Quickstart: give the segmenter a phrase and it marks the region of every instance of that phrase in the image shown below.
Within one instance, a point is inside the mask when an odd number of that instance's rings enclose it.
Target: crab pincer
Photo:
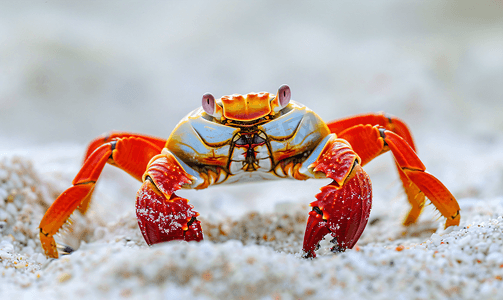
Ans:
[[[334,179],[331,183],[321,188],[321,192],[316,195],[317,200],[311,203],[312,210],[309,214],[303,245],[304,257],[316,257],[315,251],[325,235],[330,233],[333,237],[332,242],[337,245],[332,246],[332,252],[341,252],[353,247],[361,235],[367,223],[371,208],[372,194],[372,187],[368,176],[359,163],[360,158],[343,139],[333,139],[328,142],[319,158],[310,166],[314,173],[322,172],[327,178]]]
[[[199,214],[193,210],[193,206],[188,204],[188,200],[177,196],[174,191],[180,189],[182,185],[191,183],[191,176],[185,172],[183,168],[177,161],[172,154],[167,151],[152,158],[143,177],[143,184],[137,194],[136,211],[139,226],[146,242],[150,245],[173,240],[198,241],[202,240],[203,238],[200,222],[196,219]]]

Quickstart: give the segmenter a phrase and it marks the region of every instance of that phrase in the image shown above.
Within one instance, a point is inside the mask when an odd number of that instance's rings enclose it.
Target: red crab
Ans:
[[[460,220],[459,205],[451,193],[437,178],[425,171],[425,167],[415,152],[415,146],[408,128],[400,119],[381,113],[359,115],[327,123],[304,105],[290,100],[291,92],[287,85],[282,85],[275,96],[266,92],[226,96],[216,100],[210,93],[202,96],[202,107],[193,111],[180,121],[167,140],[139,134],[116,132],[97,138],[89,145],[82,168],[73,181],[73,185],[61,194],[47,211],[40,223],[40,239],[46,256],[58,258],[57,248],[53,237],[77,208],[82,213],[86,212],[96,183],[106,163],[119,167],[143,183],[137,195],[136,212],[140,229],[148,245],[172,240],[201,241],[203,237],[198,214],[186,199],[178,197],[174,192],[180,188],[201,189],[216,184],[286,178],[301,180],[312,178],[331,178],[333,182],[323,187],[311,204],[303,246],[305,257],[316,257],[315,251],[321,239],[329,233],[334,237],[332,251],[343,251],[354,246],[366,226],[371,207],[372,192],[370,180],[362,167],[378,155],[391,150],[402,182],[412,208],[404,222],[408,226],[416,221],[423,208],[426,196],[447,220],[445,226],[458,225]]]

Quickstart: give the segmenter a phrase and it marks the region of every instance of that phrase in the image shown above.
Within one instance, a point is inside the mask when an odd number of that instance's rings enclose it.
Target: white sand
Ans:
[[[209,197],[219,197],[227,192],[242,210],[229,220],[230,213],[212,217],[211,208],[201,207],[205,241],[200,243],[172,242],[147,248],[139,231],[134,213],[134,183],[117,194],[117,182],[130,180],[118,171],[105,171],[89,213],[85,216],[75,214],[73,230],[60,235],[58,241],[77,248],[79,239],[84,240],[78,250],[57,260],[47,260],[42,253],[36,229],[44,210],[70,179],[60,179],[61,174],[70,173],[60,167],[75,168],[75,164],[55,164],[57,153],[73,153],[78,161],[77,147],[61,146],[50,154],[42,149],[38,155],[45,157],[45,163],[39,159],[35,169],[29,160],[6,155],[0,162],[0,219],[5,221],[0,224],[0,257],[3,268],[0,274],[0,299],[8,299],[12,297],[76,298],[142,298],[148,295],[156,298],[179,299],[188,297],[199,299],[310,299],[329,299],[338,297],[383,299],[398,298],[424,299],[451,298],[455,299],[496,298],[503,290],[503,197],[484,198],[468,197],[459,199],[462,211],[461,226],[442,230],[443,219],[437,219],[430,206],[417,224],[406,229],[399,223],[408,206],[403,196],[398,197],[400,185],[384,188],[388,199],[376,199],[368,226],[356,248],[337,255],[330,253],[330,244],[327,238],[313,261],[299,257],[308,209],[306,203],[280,201],[268,212],[254,212],[256,203],[242,204],[250,197],[247,193],[240,199],[231,188],[208,190]],[[255,190],[260,184],[239,185],[239,190]],[[233,211],[232,203],[223,200],[223,210]],[[266,184],[266,190],[275,198],[279,193]],[[277,187],[291,182],[276,181]],[[203,191],[192,195],[205,198]],[[53,170],[38,171],[39,166]],[[379,172],[370,175],[380,179]],[[503,170],[500,156],[499,173]]]
[[[500,299],[503,292],[502,221],[503,209],[503,7],[500,0],[479,0],[475,6],[471,0],[410,2],[387,0],[361,2],[339,1],[312,1],[297,5],[275,1],[143,1],[122,6],[115,1],[78,2],[50,0],[35,2],[2,1],[0,12],[0,299],[144,298],[189,299],[359,299]],[[417,224],[407,228],[400,224],[409,207],[388,153],[365,167],[373,182],[374,199],[370,222],[355,249],[337,255],[331,254],[328,240],[323,243],[316,260],[299,258],[308,209],[323,181],[280,181],[182,192],[200,213],[206,241],[199,243],[172,242],[148,248],[139,232],[134,212],[135,193],[140,184],[115,168],[105,167],[87,216],[74,215],[73,229],[62,234],[57,240],[78,250],[56,261],[45,260],[38,238],[38,225],[46,208],[69,184],[78,171],[86,143],[103,132],[116,129],[167,137],[180,118],[200,104],[201,96],[208,91],[219,97],[225,94],[272,91],[284,83],[290,84],[293,99],[309,106],[326,121],[358,113],[382,110],[403,118],[410,126],[425,167],[442,181],[458,199],[461,209],[461,226],[442,230],[444,220],[429,205]]]

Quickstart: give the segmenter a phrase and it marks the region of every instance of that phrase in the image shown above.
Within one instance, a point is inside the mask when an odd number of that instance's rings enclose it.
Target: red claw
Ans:
[[[196,218],[200,214],[193,210],[193,206],[188,204],[188,200],[177,196],[173,192],[181,187],[181,184],[190,183],[190,180],[185,172],[171,156],[167,155],[158,155],[151,162],[144,176],[144,182],[137,195],[136,208],[138,223],[145,240],[149,245],[174,240],[197,241],[201,241],[203,238],[200,222]]]
[[[367,175],[359,165],[355,165],[354,170],[354,174],[339,190],[333,183],[321,188],[321,193],[316,195],[317,200],[311,203],[313,210],[309,214],[303,246],[305,257],[316,257],[315,251],[319,243],[324,236],[329,233],[335,238],[331,241],[337,244],[331,250],[335,252],[340,252],[353,247],[361,235],[367,223],[370,212],[372,195],[371,184]]]
[[[139,226],[146,242],[150,245],[172,240],[199,241],[203,239],[200,223],[196,218],[199,214],[193,210],[193,206],[189,204],[187,199],[181,198],[173,194],[169,201],[161,194],[157,192],[155,186],[148,180],[146,180],[138,193],[138,198],[136,204],[136,211]]]

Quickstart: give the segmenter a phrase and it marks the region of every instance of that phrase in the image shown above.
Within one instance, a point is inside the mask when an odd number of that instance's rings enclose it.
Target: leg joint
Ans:
[[[109,157],[109,159],[113,160],[113,155],[114,151],[116,148],[117,141],[115,140],[110,142],[111,149],[111,153]]]
[[[388,145],[386,141],[386,135],[385,133],[386,129],[381,127],[382,128],[377,129],[379,130],[380,137],[383,139],[384,145],[384,146],[388,146]]]
[[[390,125],[391,124],[393,123],[393,118],[390,114],[386,113],[383,114],[385,118],[386,118]]]
[[[159,194],[163,194],[162,193],[161,191],[157,185],[151,177],[152,176],[147,175],[145,178],[144,182],[149,181],[155,189]]]

